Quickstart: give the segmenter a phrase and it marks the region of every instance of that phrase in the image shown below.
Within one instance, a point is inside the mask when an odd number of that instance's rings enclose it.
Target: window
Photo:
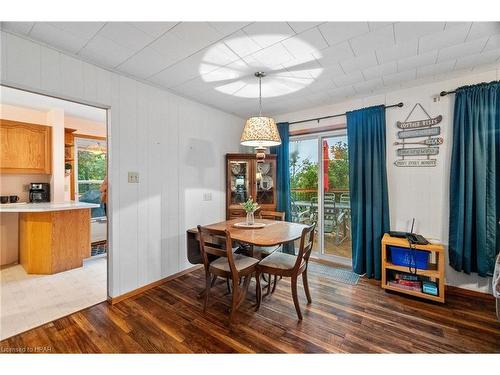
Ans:
[[[100,187],[106,177],[107,163],[107,158],[106,141],[87,138],[75,138],[76,168],[75,190],[78,201],[101,204],[101,196]],[[103,207],[91,209],[91,214],[92,218],[101,217],[105,216]]]

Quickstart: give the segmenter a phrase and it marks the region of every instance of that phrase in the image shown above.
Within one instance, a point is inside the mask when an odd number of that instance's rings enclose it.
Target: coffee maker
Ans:
[[[50,202],[50,184],[48,183],[30,183],[29,197],[29,201],[32,203]]]

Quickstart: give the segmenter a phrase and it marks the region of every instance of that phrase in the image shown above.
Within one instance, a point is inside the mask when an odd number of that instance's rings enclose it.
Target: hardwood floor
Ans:
[[[0,352],[21,351],[25,348],[39,348],[43,351],[70,353],[154,352],[171,353],[282,353],[390,353],[441,353],[500,352],[500,323],[496,319],[493,298],[472,296],[460,293],[448,293],[446,305],[421,301],[383,291],[376,282],[362,279],[358,285],[352,286],[336,282],[326,277],[310,273],[309,280],[313,303],[307,307],[301,283],[298,288],[304,321],[298,322],[291,297],[289,280],[283,279],[272,296],[263,300],[259,313],[254,312],[254,281],[250,286],[251,292],[239,310],[239,323],[229,327],[227,310],[230,304],[230,296],[226,294],[225,282],[219,281],[213,289],[206,315],[202,315],[202,300],[196,297],[204,284],[204,276],[200,269],[112,306],[102,303],[0,342]]]

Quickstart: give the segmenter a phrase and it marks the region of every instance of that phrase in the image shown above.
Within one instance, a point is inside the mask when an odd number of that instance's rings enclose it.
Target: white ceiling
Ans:
[[[103,109],[63,100],[47,96],[33,93],[8,87],[0,86],[0,103],[18,106],[47,112],[52,109],[60,109],[64,110],[65,114],[70,116],[84,119],[104,124],[106,124],[106,110]]]
[[[97,64],[168,89],[181,95],[243,117],[254,114],[258,108],[258,84],[253,72],[261,70],[267,73],[262,86],[264,112],[271,114],[283,113],[344,100],[348,98],[386,92],[402,87],[416,86],[431,80],[442,79],[500,64],[500,22],[264,22],[42,22],[2,22],[2,29],[43,42]]]

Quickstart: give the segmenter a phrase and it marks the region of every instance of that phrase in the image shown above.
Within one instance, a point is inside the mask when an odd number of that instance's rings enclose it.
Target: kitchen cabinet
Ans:
[[[226,154],[226,179],[227,183],[226,200],[226,215],[227,219],[242,217],[246,215],[240,204],[252,197],[258,204],[262,210],[269,211],[276,211],[276,155],[266,155],[265,159],[262,163],[258,163],[255,154]]]
[[[90,227],[90,209],[100,207],[96,204],[70,201],[71,202],[62,202],[30,203],[14,205],[0,205],[0,214],[3,218],[7,215],[18,215],[18,231],[11,231],[8,235],[12,242],[19,240],[19,262],[28,274],[52,274],[80,267],[83,265],[83,260],[91,256]],[[2,253],[7,242],[2,238]]]
[[[0,119],[0,139],[1,143],[0,152],[0,173],[37,174],[51,174],[52,155],[51,148],[51,127],[47,126],[8,120]]]

